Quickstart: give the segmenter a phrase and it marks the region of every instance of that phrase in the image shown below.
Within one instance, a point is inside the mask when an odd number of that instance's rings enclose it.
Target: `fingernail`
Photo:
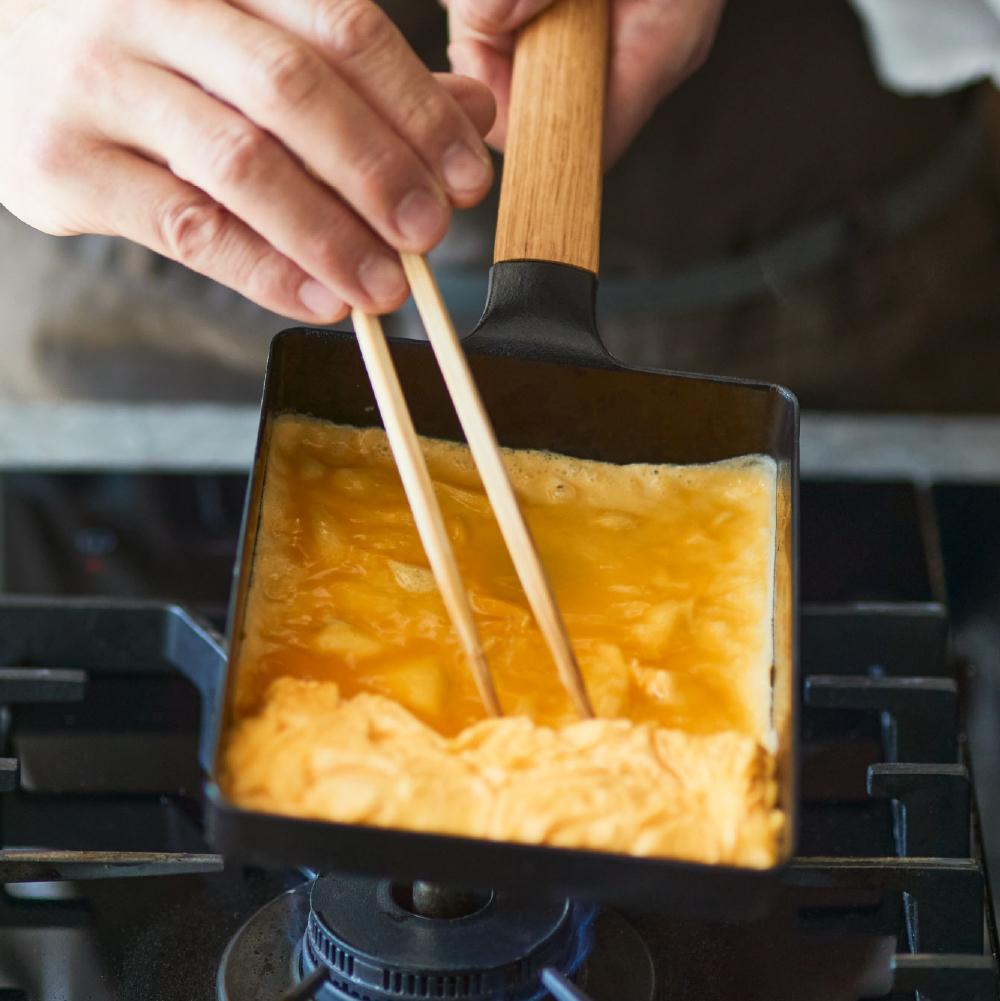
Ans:
[[[463,142],[455,142],[446,150],[442,163],[442,170],[445,181],[449,188],[457,192],[469,192],[481,189],[490,182],[492,170],[489,162],[485,156],[479,156]]]
[[[343,300],[319,282],[312,279],[308,279],[300,285],[298,292],[298,297],[300,301],[310,312],[319,317],[332,317],[341,311],[345,304]]]
[[[364,259],[358,269],[358,277],[364,289],[375,302],[382,304],[396,301],[405,293],[407,286],[405,275],[399,262],[385,253],[373,252]]]
[[[446,223],[446,208],[440,199],[426,189],[415,189],[405,196],[397,208],[395,216],[396,227],[406,240],[422,246],[431,244],[442,234]]]

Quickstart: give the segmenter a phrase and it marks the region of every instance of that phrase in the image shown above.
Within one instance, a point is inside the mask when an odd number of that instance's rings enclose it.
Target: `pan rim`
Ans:
[[[356,834],[368,832],[407,837],[444,852],[450,845],[479,850],[495,845],[513,853],[522,852],[562,861],[574,859],[617,864],[625,871],[638,867],[666,875],[673,872],[716,879],[735,878],[762,883],[774,880],[795,860],[800,835],[799,724],[801,697],[799,636],[799,442],[800,406],[794,392],[776,383],[651,367],[626,366],[609,355],[607,365],[572,360],[572,367],[598,369],[625,376],[662,376],[731,386],[775,398],[781,409],[788,454],[775,459],[788,470],[790,480],[788,548],[792,569],[789,585],[790,632],[789,665],[791,699],[789,717],[790,735],[782,755],[790,776],[780,782],[777,806],[785,820],[773,864],[765,867],[741,866],[703,862],[676,857],[648,856],[415,831],[407,829],[343,823],[250,809],[237,805],[226,797],[220,783],[222,755],[229,727],[228,708],[225,704],[216,709],[216,734],[205,789],[211,812],[249,822],[295,824],[297,829]],[[270,407],[269,387],[276,355],[286,343],[300,338],[353,343],[355,335],[350,331],[299,326],[281,331],[272,339],[259,428],[258,451],[251,480],[256,480],[263,465],[258,488],[262,493],[267,464],[263,449],[268,422],[285,413],[309,414],[307,409],[291,405]],[[503,355],[469,346],[471,355],[564,370],[566,363],[552,358],[525,358],[515,354]],[[430,351],[428,342],[399,336],[388,338],[395,349],[405,351]],[[233,652],[235,644],[230,641],[221,699],[228,704],[229,685],[235,670]],[[227,635],[232,636],[233,619],[231,615]],[[235,610],[238,593],[234,587],[233,606]],[[246,540],[241,536],[241,555]],[[308,865],[302,858],[297,864]]]

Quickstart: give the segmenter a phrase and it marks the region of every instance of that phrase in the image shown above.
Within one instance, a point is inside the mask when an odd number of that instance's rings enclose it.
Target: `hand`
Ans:
[[[408,291],[395,249],[425,253],[442,238],[452,209],[478,203],[493,181],[482,136],[492,124],[496,107],[487,89],[473,80],[429,73],[383,12],[369,0],[3,0],[0,15],[0,202],[25,222],[54,235],[97,233],[127,237],[241,292],[267,309],[310,323],[335,323],[353,306],[379,312],[400,306]]]
[[[711,48],[725,0],[611,0],[611,45],[604,147],[605,164],[613,165],[651,115],[659,102],[703,63]],[[448,52],[453,69],[488,84],[497,99],[497,121],[486,139],[501,150],[505,142],[514,38],[516,30],[554,0],[443,0],[449,7],[452,41]]]

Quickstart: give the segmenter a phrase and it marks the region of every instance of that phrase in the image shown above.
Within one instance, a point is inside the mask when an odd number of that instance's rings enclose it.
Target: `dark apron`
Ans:
[[[994,180],[981,166],[987,157],[970,93],[933,100],[893,97],[875,79],[860,26],[845,0],[733,0],[709,63],[662,106],[627,155],[606,178],[600,326],[613,353],[627,362],[773,379],[791,386],[809,407],[990,409],[996,405],[993,381],[1000,341],[993,335],[1000,312],[1000,240]],[[156,256],[103,237],[55,241],[7,219],[0,240],[19,249],[0,284],[0,296],[13,305],[16,366],[0,385],[7,394],[256,401],[268,338],[288,323]],[[447,240],[434,255],[435,266],[461,328],[472,326],[483,300],[496,198],[459,215]],[[444,66],[444,20],[435,3],[384,3],[433,68]],[[411,310],[391,322],[397,333],[420,333]]]

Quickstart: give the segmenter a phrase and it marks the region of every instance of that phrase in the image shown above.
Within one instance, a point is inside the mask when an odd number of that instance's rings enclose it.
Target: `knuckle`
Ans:
[[[283,42],[279,45],[266,48],[257,56],[254,75],[260,96],[267,106],[279,108],[296,107],[308,101],[323,83],[323,67],[318,56],[305,45]]]
[[[450,140],[460,131],[457,117],[440,94],[421,92],[415,89],[399,107],[397,111],[397,123],[405,134],[418,136],[431,141],[436,145],[447,146]]]
[[[323,48],[342,60],[348,60],[361,54],[378,49],[389,41],[393,33],[391,23],[383,12],[369,0],[318,0],[315,17],[315,34]]]
[[[225,187],[242,185],[258,172],[268,150],[270,142],[263,131],[248,123],[241,123],[224,129],[211,139],[207,145],[209,152],[208,170],[215,183]]]
[[[75,142],[70,132],[56,120],[39,119],[23,136],[24,161],[30,170],[43,178],[56,179],[66,176],[79,166]]]
[[[80,20],[60,42],[60,56],[48,70],[48,80],[60,89],[64,98],[93,96],[106,92],[120,74],[120,69],[123,59],[121,48],[116,42],[115,33],[122,19],[115,19],[111,12],[98,7],[97,10],[82,14]]]
[[[325,276],[338,275],[344,270],[343,251],[343,245],[332,234],[337,232],[336,227],[329,230],[318,232],[305,238],[301,260],[308,261],[317,272]]]
[[[96,91],[107,74],[109,54],[101,38],[95,34],[78,39],[68,50],[66,63],[63,75],[67,82],[84,94]]]
[[[394,186],[394,180],[398,173],[400,165],[400,159],[396,151],[388,146],[380,144],[370,144],[357,159],[354,165],[354,172],[360,188],[368,200],[378,202],[382,201],[387,191]]]
[[[292,287],[298,274],[297,270],[284,258],[273,252],[265,252],[254,256],[245,262],[239,284],[244,295],[256,302],[266,302],[273,303],[285,300],[293,291]]]
[[[190,266],[197,264],[219,243],[225,227],[226,211],[206,196],[188,195],[169,201],[160,208],[156,217],[156,224],[159,237],[169,256],[181,263]]]

